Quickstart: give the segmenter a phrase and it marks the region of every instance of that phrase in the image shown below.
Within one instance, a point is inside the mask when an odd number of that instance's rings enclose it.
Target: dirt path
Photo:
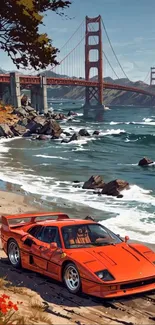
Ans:
[[[7,280],[11,281],[13,286],[20,287],[26,287],[39,294],[44,301],[48,303],[47,313],[51,316],[54,324],[64,324],[68,325],[75,324],[81,325],[117,324],[123,324],[127,325],[132,324],[155,324],[155,293],[144,294],[139,296],[116,300],[108,300],[104,301],[100,299],[95,298],[84,295],[80,296],[72,295],[60,284],[47,278],[25,270],[16,270],[10,265],[4,253],[0,250],[0,277],[6,276]],[[24,294],[23,299],[24,301]]]

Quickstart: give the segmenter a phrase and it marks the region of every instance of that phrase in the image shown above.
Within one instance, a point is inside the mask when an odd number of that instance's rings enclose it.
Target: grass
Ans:
[[[5,317],[4,320],[4,324],[21,325],[52,325],[53,323],[51,319],[51,314],[49,317],[49,315],[46,311],[48,307],[48,303],[42,301],[39,295],[37,300],[37,294],[29,289],[25,287],[19,287],[11,286],[9,281],[6,281],[5,278],[0,278],[0,294],[4,293],[11,297],[9,299],[15,303],[18,301],[23,303],[18,305],[19,310],[13,313],[15,314],[11,317],[11,323],[5,323]]]

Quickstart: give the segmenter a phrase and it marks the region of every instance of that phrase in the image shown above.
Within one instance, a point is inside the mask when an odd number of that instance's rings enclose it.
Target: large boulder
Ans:
[[[50,120],[46,122],[44,126],[40,129],[39,133],[42,134],[50,135],[54,138],[59,138],[60,135],[63,131],[60,126],[54,119],[50,119]]]
[[[27,128],[28,130],[29,128],[30,133],[40,133],[40,131],[44,125],[45,125],[46,121],[45,117],[37,116],[34,118],[28,123]]]
[[[105,184],[101,176],[97,175],[98,176],[91,176],[89,180],[84,183],[82,188],[85,189],[96,189],[103,188],[104,184]]]
[[[146,166],[153,163],[154,162],[150,159],[146,157],[145,157],[141,159],[138,164],[140,166]]]
[[[36,110],[32,107],[28,105],[25,107],[25,109],[28,113],[29,112],[35,111]]]
[[[26,127],[28,123],[28,119],[26,117],[22,117],[22,119],[21,117],[17,124],[21,125]]]
[[[0,124],[0,137],[13,137],[14,135],[10,128],[7,124]]]
[[[13,131],[14,136],[23,136],[26,132],[27,130],[25,126],[17,124],[17,125],[11,127],[12,133]]]
[[[78,133],[74,133],[71,137],[68,142],[80,140],[81,138],[81,137]]]
[[[87,137],[88,136],[90,136],[89,132],[85,129],[80,129],[79,134],[79,135]]]
[[[106,184],[105,183],[102,189],[101,194],[112,195],[110,196],[123,197],[121,196],[120,196],[120,192],[124,190],[125,189],[129,189],[129,183],[123,180],[117,179],[115,180],[110,182]]]
[[[25,108],[16,108],[13,112],[13,114],[17,114],[17,116],[22,117],[20,116],[26,117],[24,116],[28,116],[28,112],[26,112]]]

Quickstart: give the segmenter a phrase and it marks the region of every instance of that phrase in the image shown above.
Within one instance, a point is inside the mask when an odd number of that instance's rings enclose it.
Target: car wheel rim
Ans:
[[[19,249],[16,243],[12,242],[11,242],[9,246],[9,258],[12,264],[14,265],[18,264],[20,258],[20,254]]]
[[[76,290],[79,286],[80,280],[79,275],[77,270],[74,266],[70,266],[66,269],[65,276],[65,281],[68,288],[72,291]]]

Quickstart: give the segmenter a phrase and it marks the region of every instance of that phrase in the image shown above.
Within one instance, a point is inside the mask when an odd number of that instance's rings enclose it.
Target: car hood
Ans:
[[[100,271],[106,269],[113,275],[116,281],[125,281],[144,278],[146,277],[155,276],[155,265],[145,256],[145,252],[140,252],[131,245],[129,245],[123,242],[115,245],[102,246],[98,247],[76,249],[71,252],[71,257],[76,261],[81,263],[88,269],[94,273],[95,272]],[[147,251],[150,249],[144,247]],[[155,261],[155,255],[153,252],[154,256]]]

